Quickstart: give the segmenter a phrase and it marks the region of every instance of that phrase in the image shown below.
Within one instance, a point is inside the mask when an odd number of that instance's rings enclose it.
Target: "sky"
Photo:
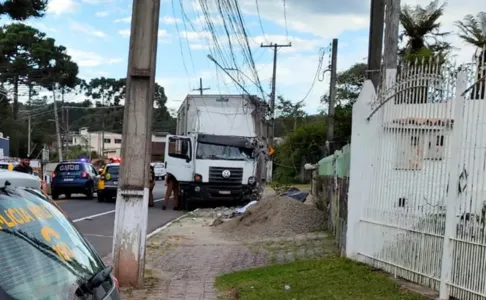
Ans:
[[[304,100],[307,113],[316,113],[321,107],[319,98],[329,90],[329,72],[324,72],[330,64],[329,46],[333,38],[339,39],[338,56],[338,71],[344,70],[356,63],[366,62],[368,43],[369,19],[369,0],[239,0],[256,70],[265,94],[270,94],[273,54],[272,48],[261,48],[261,43],[292,43],[292,47],[282,48],[278,51],[276,93],[294,102]],[[50,0],[45,17],[38,19],[30,19],[26,23],[44,32],[58,43],[67,47],[68,52],[80,67],[79,77],[87,80],[100,76],[116,78],[127,77],[128,49],[131,21],[131,0]],[[207,57],[214,45],[203,18],[199,1],[210,5],[210,17],[218,32],[224,32],[222,19],[214,6],[215,0],[161,0],[156,71],[156,81],[164,87],[168,98],[167,107],[177,109],[188,93],[199,93],[192,90],[199,87],[199,77],[203,82],[203,87],[210,87],[204,93],[221,94],[242,93],[241,89]],[[485,8],[483,2],[476,0],[449,0],[441,23],[444,31],[458,32],[453,23],[468,14],[475,14]],[[236,45],[234,52],[240,71],[227,71],[242,83],[250,93],[260,95],[261,91],[248,78],[252,74],[247,64],[243,64],[242,49]],[[457,62],[470,62],[474,50],[453,34],[447,38],[457,48],[454,52]],[[225,53],[230,53],[230,48],[226,38],[222,33],[218,38]],[[402,4],[417,5],[427,5],[429,0],[402,0]],[[73,96],[73,100],[81,100],[78,96]],[[214,56],[221,63],[222,58]],[[10,22],[2,19],[0,23]]]

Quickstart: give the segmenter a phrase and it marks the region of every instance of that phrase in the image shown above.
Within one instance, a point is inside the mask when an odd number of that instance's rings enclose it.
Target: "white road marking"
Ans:
[[[72,222],[75,223],[87,220],[91,220],[94,218],[110,214],[115,212],[117,210],[112,210],[108,211],[92,215],[83,217],[78,219],[73,220]],[[157,199],[153,201],[155,202],[159,202],[164,200],[164,198],[160,198],[162,199]]]

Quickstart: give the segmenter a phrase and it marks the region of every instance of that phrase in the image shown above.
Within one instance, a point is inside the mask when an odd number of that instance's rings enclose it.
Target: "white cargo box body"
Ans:
[[[215,135],[231,136],[254,137],[259,137],[253,112],[257,106],[250,100],[248,96],[242,95],[188,95],[179,109],[178,113],[177,130],[177,135],[186,135],[189,133],[201,133]]]

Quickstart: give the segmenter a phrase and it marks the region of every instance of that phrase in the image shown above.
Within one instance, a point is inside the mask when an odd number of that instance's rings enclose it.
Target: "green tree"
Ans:
[[[336,99],[336,106],[345,105],[348,103],[354,103],[358,98],[364,83],[366,79],[366,72],[368,68],[367,64],[363,63],[356,63],[348,69],[337,74]],[[321,103],[327,105],[329,102],[329,95],[327,94],[321,97]]]
[[[42,17],[47,7],[48,1],[46,0],[5,0],[0,3],[0,15],[6,15],[15,20],[19,20],[20,21],[25,20],[31,17]]]
[[[459,37],[469,44],[477,47],[482,49],[482,48],[486,47],[486,12],[479,12],[476,17],[472,15],[466,15],[463,21],[455,22],[460,31]]]
[[[418,58],[430,58],[435,55],[446,55],[451,48],[450,44],[440,39],[450,33],[440,31],[440,24],[439,19],[443,16],[444,10],[446,4],[440,4],[440,0],[434,0],[424,7],[418,5],[414,7],[406,5],[402,8],[400,16],[400,22],[404,31],[400,34],[401,39],[406,39],[406,45],[401,51],[402,57],[407,60],[414,60]],[[431,50],[423,52],[424,49]]]
[[[85,86],[86,92],[86,96],[91,98],[97,102],[97,106],[111,106],[109,105],[119,106],[121,101],[125,99],[126,87],[126,78],[117,79],[111,78],[99,77],[101,78],[94,78]]]
[[[325,152],[326,131],[327,127],[325,122],[310,122],[300,126],[293,132],[289,133],[283,143],[276,147],[275,168],[275,180],[281,183],[289,183],[302,181],[304,172],[303,167],[305,163],[316,163],[324,156]]]
[[[459,37],[465,41],[465,42],[478,48],[479,54],[476,61],[477,65],[476,79],[479,83],[486,75],[486,71],[485,67],[486,61],[486,12],[479,12],[475,18],[473,15],[466,15],[463,21],[458,21],[456,24],[460,30]],[[474,87],[471,93],[472,99],[484,99],[486,92],[486,87],[483,80],[482,83]]]
[[[277,96],[276,112],[276,116],[280,121],[283,126],[285,131],[289,131],[288,130],[287,122],[292,122],[293,124],[292,129],[295,131],[297,128],[298,121],[303,119],[307,115],[303,109],[305,105],[303,101],[300,101],[294,104],[291,100],[287,100],[282,96]]]
[[[41,75],[38,73],[34,73],[32,67],[35,63],[31,54],[34,48],[37,48],[40,41],[45,38],[45,34],[32,27],[22,24],[15,23],[3,26],[0,30],[0,82],[7,84],[11,87],[11,92],[13,100],[13,119],[16,120],[18,115],[18,107],[19,87],[24,84],[29,84],[33,77]]]

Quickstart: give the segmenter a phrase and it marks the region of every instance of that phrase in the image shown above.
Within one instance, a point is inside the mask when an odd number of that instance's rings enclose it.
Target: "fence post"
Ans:
[[[376,94],[375,89],[371,81],[367,80],[364,84],[361,92],[357,100],[353,105],[352,120],[352,135],[350,149],[350,165],[349,178],[348,201],[348,214],[346,238],[346,257],[354,259],[359,259],[358,255],[360,247],[360,220],[364,206],[369,196],[371,182],[370,181],[373,161],[366,149],[373,146],[376,141],[372,140],[373,134],[376,130],[373,126],[374,124],[372,119],[372,124],[365,119],[369,114],[371,101],[376,98]]]
[[[443,242],[443,251],[441,263],[441,273],[440,282],[439,299],[444,300],[448,300],[450,296],[450,286],[452,274],[453,262],[454,242],[452,238],[455,236],[457,222],[456,218],[457,188],[458,184],[461,159],[461,146],[463,130],[464,116],[464,105],[465,99],[461,94],[466,90],[467,80],[465,71],[460,71],[457,76],[456,93],[453,103],[453,120],[454,120],[452,133],[450,137],[450,145],[449,149],[451,154],[447,166],[447,170],[449,170],[448,187],[448,191],[445,204],[446,206],[445,232]]]

